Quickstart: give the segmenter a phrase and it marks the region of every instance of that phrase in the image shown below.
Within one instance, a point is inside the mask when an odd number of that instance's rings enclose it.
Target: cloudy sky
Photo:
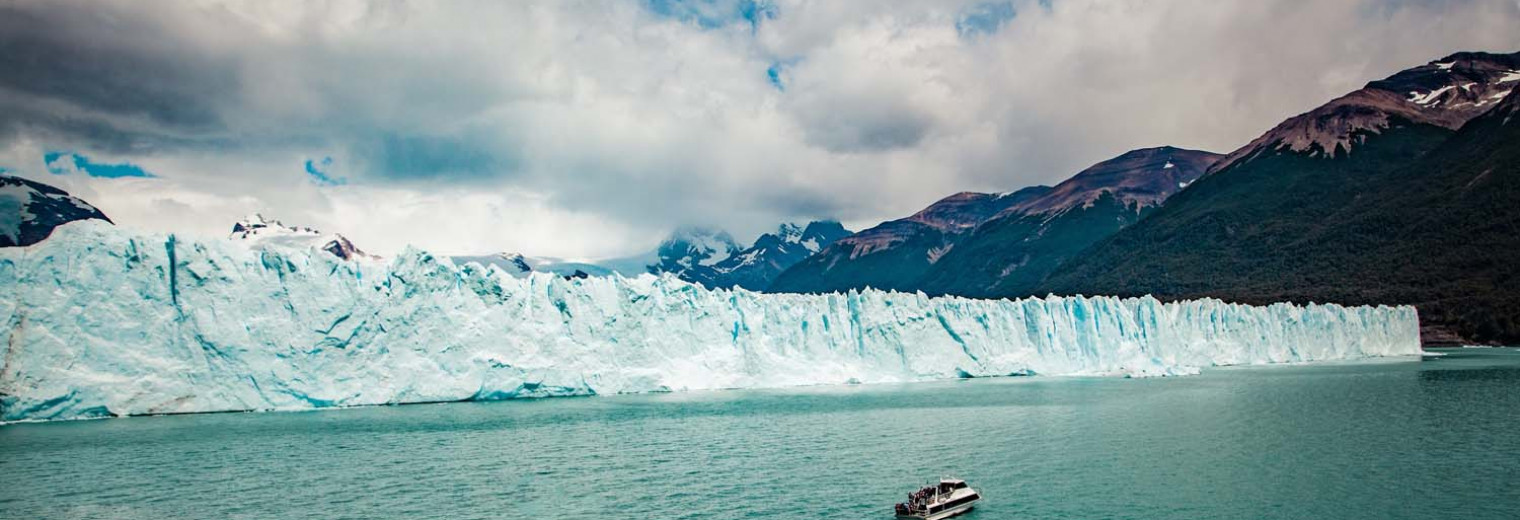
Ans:
[[[409,242],[444,254],[507,251],[581,258],[607,257],[648,249],[674,226],[696,224],[727,228],[743,239],[788,219],[836,218],[856,227],[902,216],[954,191],[1003,191],[1060,180],[1088,165],[1137,147],[1168,145],[1228,152],[1284,119],[1388,74],[1461,50],[1520,51],[1520,0],[1031,0],[1025,1],[773,0],[568,0],[543,2],[2,0],[0,9],[0,169],[71,189],[127,227],[221,237],[241,215],[258,210],[286,221],[344,233],[365,249],[390,254]]]

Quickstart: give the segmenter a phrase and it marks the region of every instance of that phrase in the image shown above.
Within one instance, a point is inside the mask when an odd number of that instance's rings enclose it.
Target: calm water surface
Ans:
[[[1414,518],[1514,519],[1520,516],[1520,353],[1512,349],[1463,349],[1444,357],[1347,364],[1214,369],[1199,376],[1158,380],[1019,378],[919,384],[720,392],[373,408],[319,412],[154,417],[0,427],[0,518],[363,518],[691,518],[890,518],[890,505],[915,486],[945,473],[965,477],[987,497],[968,520],[1026,518],[1246,519],[1255,518],[1375,519]]]

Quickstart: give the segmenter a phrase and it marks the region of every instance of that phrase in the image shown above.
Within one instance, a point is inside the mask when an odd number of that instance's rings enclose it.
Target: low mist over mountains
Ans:
[[[690,281],[696,281],[712,288],[725,288],[738,287],[758,291],[768,288],[778,275],[799,262],[817,253],[851,233],[839,223],[834,221],[814,221],[803,227],[792,224],[782,224],[776,232],[761,235],[751,246],[715,263],[711,267],[710,281],[695,280],[682,276]]]

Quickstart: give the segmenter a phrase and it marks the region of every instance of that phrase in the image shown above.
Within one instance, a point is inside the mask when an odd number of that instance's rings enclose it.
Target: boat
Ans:
[[[938,520],[952,517],[970,511],[981,496],[963,480],[951,478],[942,478],[937,485],[926,486],[908,495],[908,501],[895,504],[896,519]]]

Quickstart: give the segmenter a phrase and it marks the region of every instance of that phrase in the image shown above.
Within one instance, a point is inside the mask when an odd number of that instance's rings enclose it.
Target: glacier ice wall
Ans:
[[[321,252],[255,248],[230,242],[197,242],[120,230],[102,222],[86,221],[61,226],[52,238],[30,247],[0,250],[0,318],[5,324],[0,372],[0,421],[37,420],[138,414],[280,409],[541,396],[841,383],[852,379],[867,383],[1013,374],[1176,374],[1211,365],[1270,363],[1418,354],[1418,320],[1413,307],[1247,306],[1207,300],[1165,304],[1151,298],[1065,297],[991,301],[874,291],[826,295],[759,294],[746,291],[709,290],[668,277],[565,279],[547,275],[514,278],[493,267],[460,266],[422,251],[408,250],[387,263],[345,261]]]

